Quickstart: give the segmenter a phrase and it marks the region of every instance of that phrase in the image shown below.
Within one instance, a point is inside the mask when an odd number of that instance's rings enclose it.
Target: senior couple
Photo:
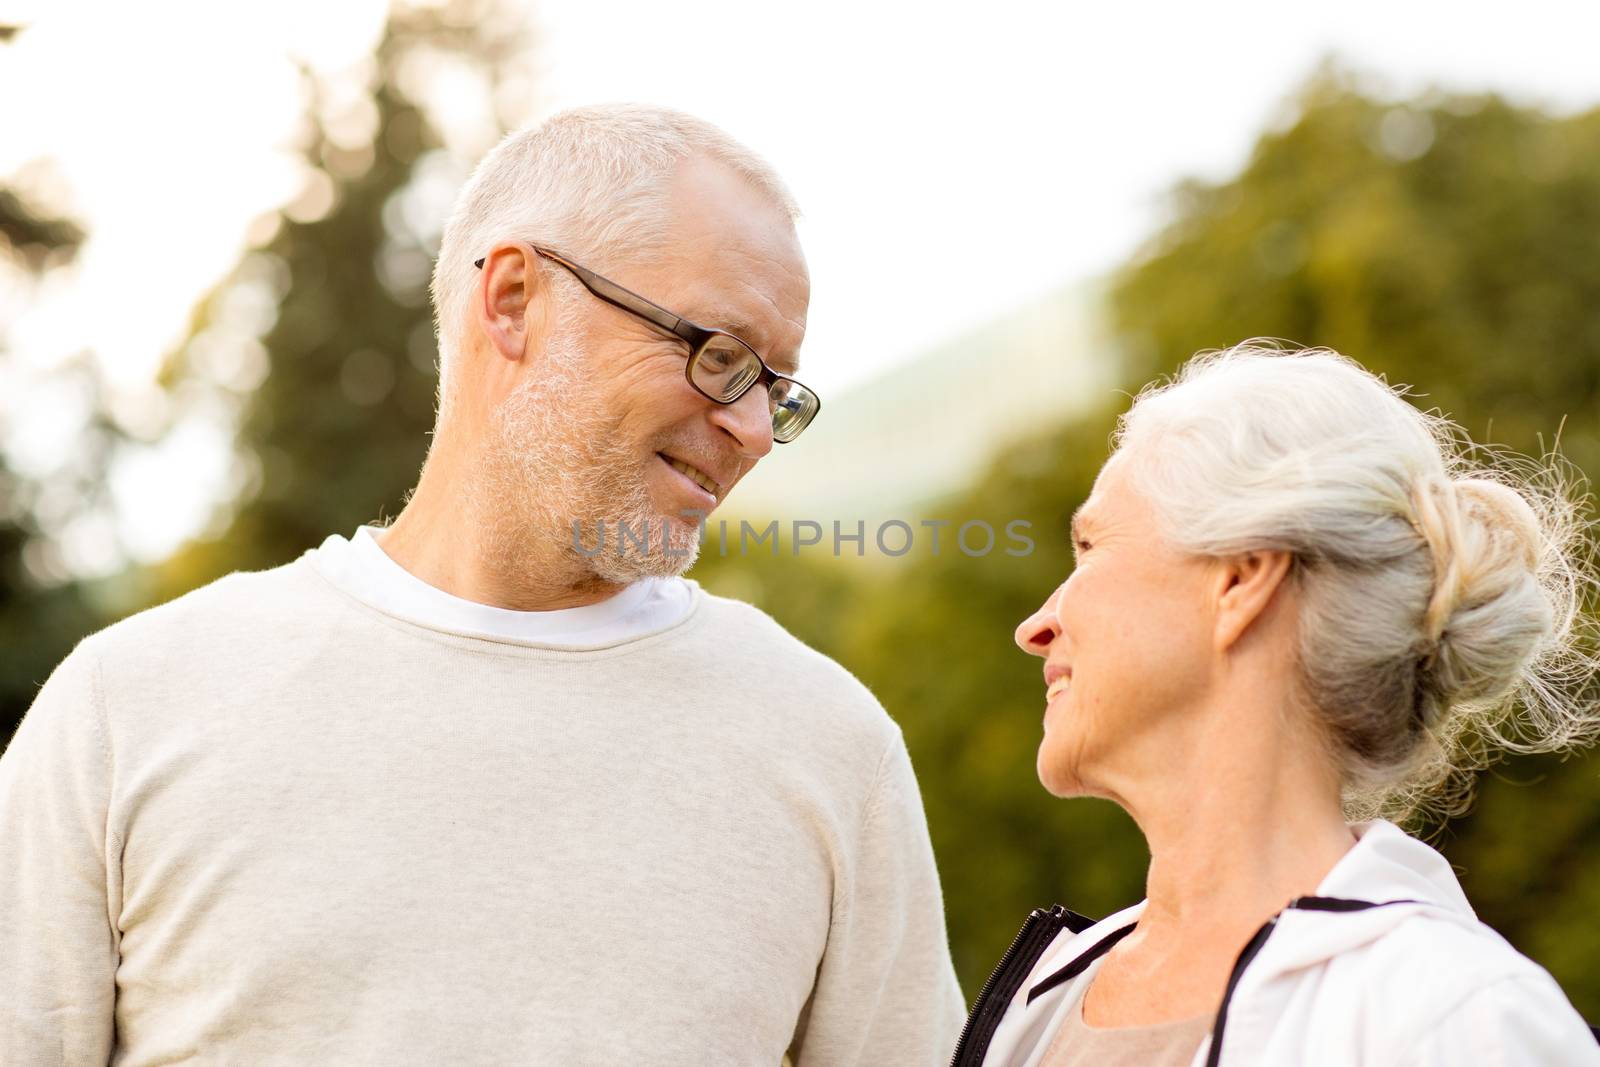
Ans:
[[[790,196],[769,166],[710,125],[660,108],[606,107],[569,112],[508,138],[480,164],[448,220],[433,284],[441,357],[437,430],[417,487],[394,524],[335,535],[282,568],[231,576],[86,638],[50,676],[0,764],[0,1064],[47,1064],[852,1065],[1505,1064],[1600,1063],[1588,1031],[1549,976],[1476,921],[1446,861],[1387,821],[1349,817],[1427,792],[1459,761],[1462,729],[1493,738],[1496,709],[1532,692],[1550,741],[1583,734],[1592,710],[1562,696],[1548,672],[1566,662],[1582,572],[1556,524],[1562,501],[1470,471],[1442,425],[1342,356],[1239,348],[1191,362],[1178,379],[1139,396],[1072,531],[1079,563],[1015,635],[1043,663],[1039,778],[1057,796],[1108,796],[1131,812],[1151,846],[1147,901],[1096,923],[1060,907],[1036,912],[973,1005],[957,989],[917,784],[899,731],[866,688],[758,611],[682,579],[698,544],[698,524],[777,443],[793,443],[819,411],[818,397],[795,379],[810,290]],[[588,552],[573,525],[651,532],[642,550]]]

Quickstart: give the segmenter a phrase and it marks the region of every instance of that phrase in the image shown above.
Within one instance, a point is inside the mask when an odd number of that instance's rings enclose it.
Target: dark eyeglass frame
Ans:
[[[780,438],[774,433],[774,443],[785,444],[797,439],[821,411],[821,400],[814,390],[792,377],[772,370],[752,345],[728,331],[702,326],[669,311],[646,298],[552,250],[536,245],[528,244],[533,251],[568,270],[597,298],[637,317],[686,343],[691,349],[685,368],[685,379],[699,394],[721,405],[733,405],[758,384],[770,394],[771,386],[779,381],[787,381],[802,388],[815,399],[816,405],[809,418],[789,438]],[[761,370],[727,400],[710,394],[694,381],[693,372],[697,362],[709,344],[719,337],[728,338],[750,353],[758,362]],[[474,266],[482,270],[487,256],[474,260]]]

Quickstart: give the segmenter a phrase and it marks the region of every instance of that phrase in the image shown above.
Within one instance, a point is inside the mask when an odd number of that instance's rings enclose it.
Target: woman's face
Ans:
[[[1058,796],[1093,794],[1123,800],[1127,789],[1168,767],[1185,742],[1184,712],[1204,696],[1211,672],[1213,630],[1207,579],[1212,569],[1205,560],[1177,552],[1160,539],[1151,507],[1128,481],[1128,456],[1118,453],[1102,468],[1091,494],[1074,519],[1075,568],[1070,576],[1014,634],[1020,648],[1044,659],[1046,702],[1037,766],[1042,784]]]

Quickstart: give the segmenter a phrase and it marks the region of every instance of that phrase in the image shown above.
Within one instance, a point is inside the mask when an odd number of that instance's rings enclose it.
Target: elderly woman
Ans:
[[[1052,794],[1111,798],[1130,813],[1148,840],[1147,900],[1096,923],[1061,908],[1035,912],[975,1004],[954,1063],[1003,1067],[1093,1067],[1239,1064],[1398,1065],[1600,1064],[1600,1047],[1551,977],[1477,920],[1445,858],[1389,821],[1347,819],[1461,799],[1462,778],[1495,746],[1525,751],[1568,747],[1592,736],[1595,711],[1576,696],[1594,667],[1575,639],[1582,595],[1595,584],[1581,561],[1579,511],[1547,469],[1524,476],[1470,468],[1474,451],[1451,423],[1420,411],[1354,362],[1329,351],[1280,352],[1247,345],[1193,359],[1172,383],[1147,389],[1121,420],[1114,452],[1074,521],[1075,571],[1015,633],[1019,646],[1042,659],[1046,702],[1037,771]]]

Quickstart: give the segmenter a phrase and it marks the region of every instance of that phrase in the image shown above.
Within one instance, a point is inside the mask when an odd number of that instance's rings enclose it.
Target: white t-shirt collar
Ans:
[[[558,646],[583,647],[610,644],[660,629],[681,619],[693,604],[691,584],[681,578],[647,578],[633,583],[612,597],[593,605],[544,611],[513,610],[467,600],[434,587],[403,568],[384,551],[374,536],[377,527],[361,526],[350,539],[331,534],[317,550],[317,564],[326,576],[358,598],[386,613],[438,629],[474,636]]]

